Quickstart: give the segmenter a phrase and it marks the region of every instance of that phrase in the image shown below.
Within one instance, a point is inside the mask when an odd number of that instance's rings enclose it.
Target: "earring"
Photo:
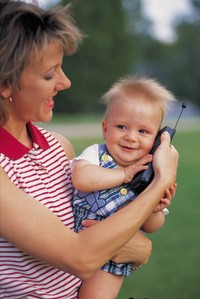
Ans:
[[[11,97],[9,97],[9,101],[12,102],[13,101]]]

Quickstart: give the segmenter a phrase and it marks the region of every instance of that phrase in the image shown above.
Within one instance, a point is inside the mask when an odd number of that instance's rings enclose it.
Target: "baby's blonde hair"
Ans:
[[[155,79],[142,76],[129,75],[124,77],[123,77],[113,84],[109,90],[102,96],[101,100],[106,106],[106,117],[112,103],[118,99],[124,100],[122,99],[126,98],[131,99],[133,97],[137,99],[141,98],[146,99],[155,103],[156,101],[160,107],[162,115],[162,121],[169,107],[170,103],[174,102],[175,98],[171,92],[169,91]]]

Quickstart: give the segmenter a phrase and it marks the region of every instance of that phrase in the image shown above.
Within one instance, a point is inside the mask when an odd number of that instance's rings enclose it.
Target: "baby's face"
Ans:
[[[124,167],[136,162],[149,153],[153,145],[157,133],[160,128],[162,120],[162,114],[158,104],[144,99],[137,98],[133,99],[125,99],[121,100],[117,99],[114,103],[111,103],[110,108],[105,119],[102,123],[103,136],[110,154],[118,165]]]

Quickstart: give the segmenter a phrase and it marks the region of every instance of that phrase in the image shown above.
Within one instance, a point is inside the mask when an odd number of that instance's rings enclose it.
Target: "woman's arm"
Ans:
[[[69,160],[73,159],[75,157],[75,153],[72,145],[70,141],[60,134],[56,132],[51,132],[52,135],[59,141],[63,148],[65,152],[68,159]]]
[[[41,204],[31,197],[18,189],[12,184],[1,168],[1,184],[4,188],[1,187],[1,207],[0,211],[1,225],[1,235],[22,250],[50,264],[63,270],[85,279],[90,277],[98,268],[115,255],[120,248],[128,242],[139,229],[158,203],[164,191],[170,185],[175,181],[177,164],[178,158],[178,154],[173,147],[169,148],[170,139],[168,133],[167,136],[162,138],[162,143],[154,157],[154,165],[155,175],[152,182],[145,191],[126,207],[99,223],[77,234],[64,226],[54,214]],[[168,169],[168,178],[165,174]]]
[[[126,244],[119,249],[111,259],[113,262],[120,263],[133,263],[136,265],[142,264],[146,264],[147,263],[152,251],[152,243],[150,239],[148,239],[140,230],[135,233],[135,234]],[[90,228],[89,227],[98,223],[100,221],[90,219],[86,219],[81,223],[83,224],[85,228]]]

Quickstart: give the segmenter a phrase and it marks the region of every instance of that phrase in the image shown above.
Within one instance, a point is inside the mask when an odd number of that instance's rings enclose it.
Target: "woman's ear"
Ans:
[[[105,136],[107,129],[107,123],[105,119],[102,121],[102,131],[103,137],[105,140]]]
[[[10,97],[13,90],[13,88],[11,87],[2,87],[0,84],[0,95],[4,98],[6,99]]]

